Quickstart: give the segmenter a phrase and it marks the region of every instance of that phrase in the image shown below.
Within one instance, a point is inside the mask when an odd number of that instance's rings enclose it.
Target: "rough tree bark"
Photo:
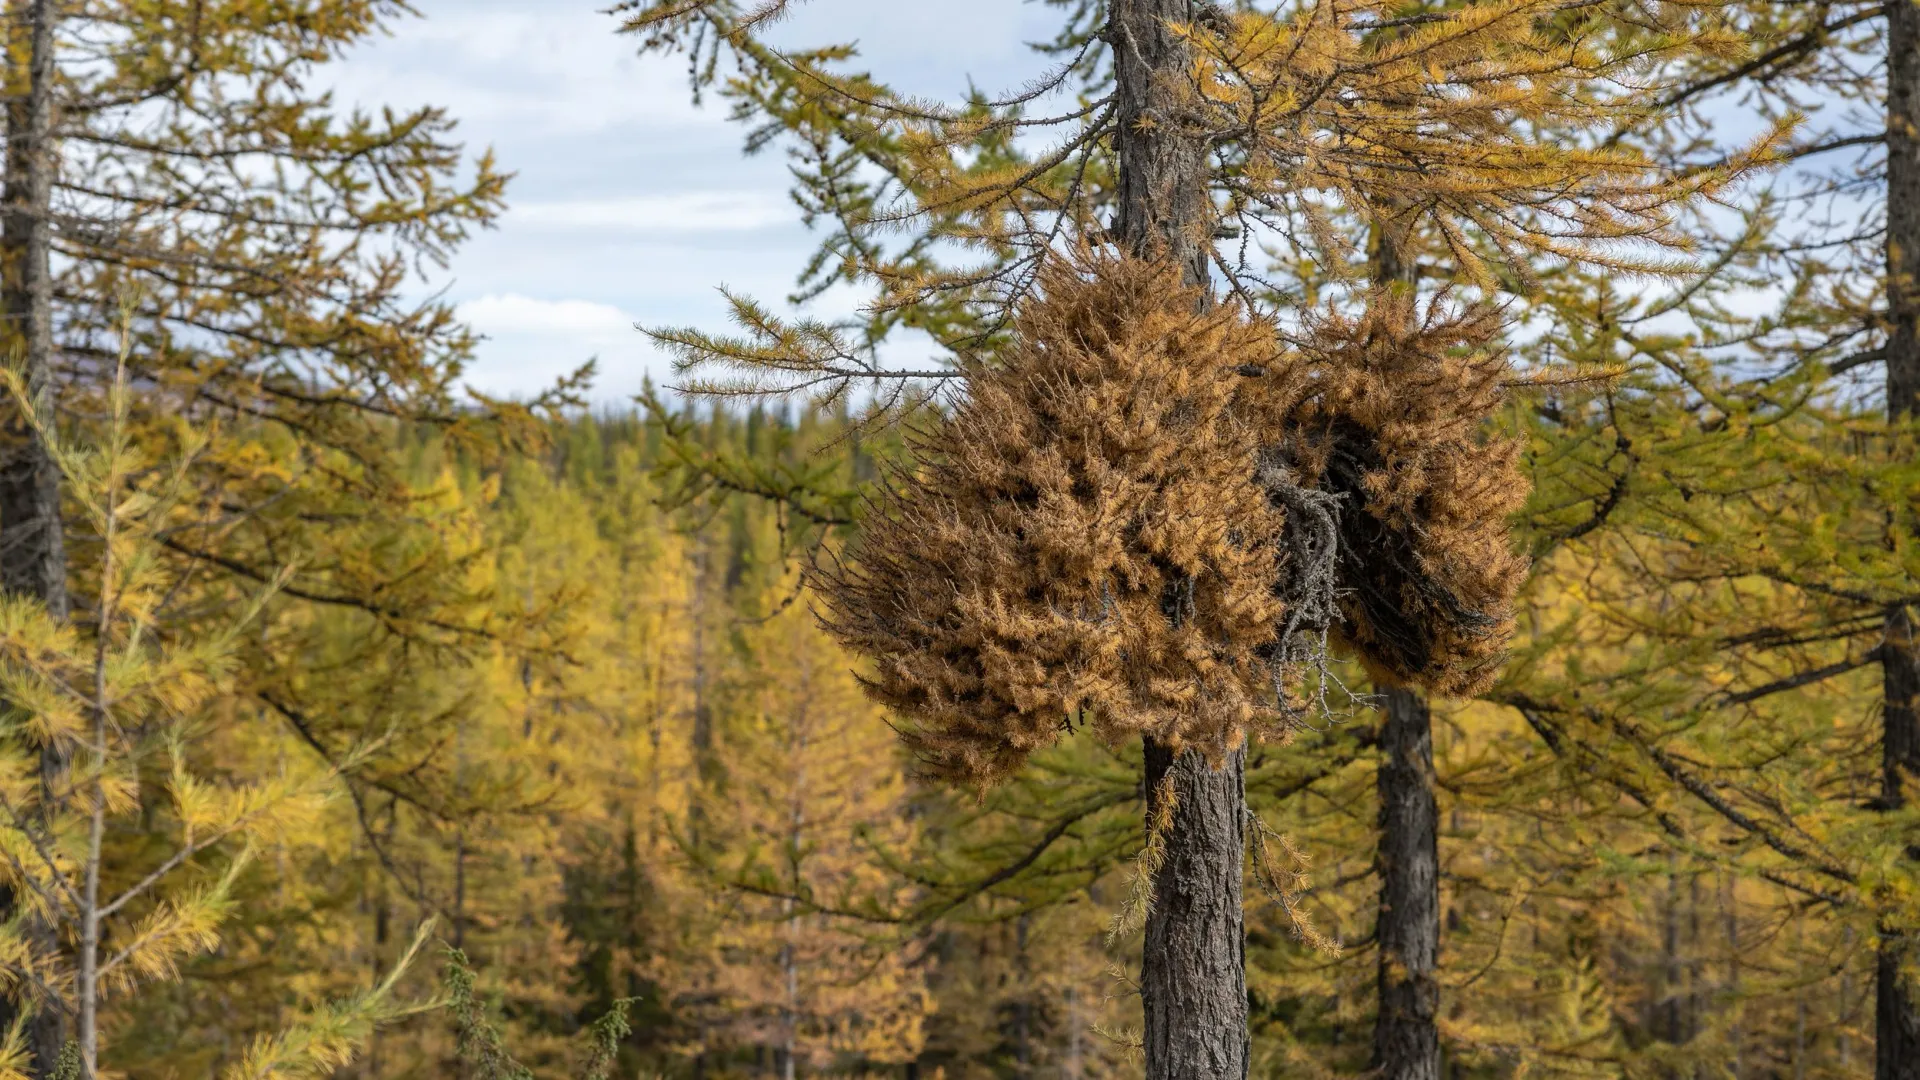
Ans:
[[[8,6],[12,35],[23,35],[28,68],[24,92],[8,103],[4,225],[0,225],[0,303],[10,331],[4,335],[23,373],[34,411],[49,424],[52,418],[53,290],[50,228],[51,195],[56,164],[53,141],[55,0],[25,0]],[[67,567],[60,513],[61,478],[45,444],[10,403],[0,424],[0,590],[39,601],[58,620],[68,617]],[[42,1003],[29,1026],[32,1073],[47,1076],[67,1038],[63,1013],[51,1003]],[[68,765],[63,753],[49,752],[42,757],[42,781],[50,787],[58,784]],[[50,928],[29,925],[26,932],[38,951],[50,951],[55,944]],[[12,1025],[16,1004],[0,999],[0,1026]],[[0,904],[11,911],[12,896],[3,895]]]
[[[1441,1053],[1436,1022],[1439,998],[1437,967],[1440,938],[1437,833],[1430,708],[1414,691],[1394,687],[1386,692],[1381,734],[1382,760],[1378,775],[1380,837],[1375,856],[1380,885],[1377,938],[1380,953],[1377,980],[1379,1002],[1369,1071],[1383,1080],[1440,1080]]]
[[[1138,255],[1169,258],[1179,263],[1189,284],[1208,281],[1208,254],[1213,221],[1208,184],[1208,148],[1204,140],[1184,133],[1181,117],[1190,82],[1190,48],[1169,27],[1195,23],[1210,7],[1192,0],[1112,0],[1107,34],[1112,44],[1117,102],[1118,214],[1114,230],[1123,244]]]
[[[1144,1009],[1144,1053],[1148,1080],[1233,1080],[1247,1076],[1249,1055],[1242,898],[1245,817],[1244,754],[1236,751],[1218,771],[1191,749],[1178,755],[1150,738],[1145,747],[1149,821],[1163,778],[1172,775],[1177,800],[1147,920],[1140,986]],[[1207,282],[1212,217],[1208,183],[1208,145],[1184,132],[1180,108],[1188,87],[1190,52],[1172,26],[1199,22],[1211,8],[1194,0],[1111,0],[1107,33],[1114,55],[1117,103],[1118,213],[1113,232],[1134,254],[1177,261],[1190,284]]]
[[[23,367],[30,396],[41,418],[51,417],[52,285],[50,262],[50,205],[53,180],[52,121],[53,0],[33,0],[12,13],[19,24],[14,31],[28,33],[29,74],[27,94],[15,99],[9,111],[4,231],[0,231],[0,249],[4,249],[4,305],[8,323],[17,333],[8,335]],[[59,618],[67,616],[66,560],[59,512],[60,476],[47,448],[17,410],[7,407],[4,446],[0,446],[0,588],[41,601]]]
[[[1911,418],[1920,392],[1920,0],[1894,0],[1888,6],[1888,264],[1889,334],[1885,358],[1887,403],[1890,419]],[[1903,605],[1888,612],[1883,662],[1883,804],[1889,811],[1904,806],[1920,776],[1920,656],[1914,612]],[[1920,983],[1914,976],[1914,935],[1890,930],[1882,933],[1878,953],[1876,996],[1876,1080],[1920,1080]]]
[[[1243,780],[1244,752],[1233,752],[1224,768],[1214,770],[1201,755],[1189,752],[1176,756],[1161,744],[1149,740],[1146,747],[1146,780],[1151,818],[1163,779],[1172,774],[1177,801],[1165,842],[1165,858],[1154,880],[1153,904],[1147,920],[1140,984],[1144,1008],[1144,1046],[1149,1080],[1204,1080],[1246,1077],[1249,1063],[1248,1008],[1245,987],[1242,869],[1246,822]]]
[[[1369,1070],[1382,1080],[1439,1080],[1443,1063],[1437,1024],[1439,993],[1437,970],[1441,928],[1438,886],[1438,819],[1429,704],[1415,691],[1396,687],[1385,691],[1381,731],[1382,761],[1377,780],[1380,834],[1375,858],[1380,887],[1376,928],[1378,1007]],[[1417,264],[1405,247],[1410,239],[1383,222],[1376,224],[1369,269],[1375,287],[1417,288]]]

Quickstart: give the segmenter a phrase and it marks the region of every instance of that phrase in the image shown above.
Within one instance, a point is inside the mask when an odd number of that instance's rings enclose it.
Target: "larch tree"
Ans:
[[[1379,763],[1376,777],[1379,811],[1375,865],[1379,892],[1374,934],[1376,945],[1376,1014],[1369,1067],[1394,1080],[1439,1080],[1442,1045],[1437,1025],[1439,1008],[1440,896],[1439,813],[1435,792],[1432,705],[1414,688],[1389,684],[1380,694]],[[1369,254],[1370,283],[1374,289],[1416,292],[1420,283],[1419,253],[1407,237],[1390,237],[1377,228]]]
[[[1813,167],[1801,200],[1865,189],[1866,223],[1845,219],[1780,230],[1781,261],[1816,282],[1806,299],[1794,295],[1777,321],[1798,330],[1768,344],[1838,372],[1880,363],[1888,433],[1868,446],[1884,477],[1869,480],[1870,500],[1900,491],[1896,475],[1910,452],[1916,393],[1920,394],[1920,183],[1920,5],[1899,0],[1883,5],[1835,4],[1788,16],[1759,11],[1750,13],[1766,51],[1752,64],[1723,73],[1710,71],[1674,93],[1702,98],[1729,84],[1752,95],[1765,108],[1791,107],[1815,85],[1834,87],[1843,105],[1795,155],[1820,163],[1859,147],[1867,158],[1834,168]],[[1879,613],[1879,647],[1868,651],[1882,673],[1879,812],[1896,815],[1907,807],[1920,765],[1920,651],[1915,651],[1910,571],[1865,594],[1886,594],[1889,601]],[[1875,1022],[1877,1078],[1897,1080],[1920,1076],[1920,987],[1911,914],[1889,911],[1878,927]],[[1911,516],[1894,509],[1883,542],[1900,562],[1910,549]],[[1814,244],[1837,254],[1822,263],[1800,254]],[[1835,617],[1860,620],[1857,592]],[[1874,98],[1883,95],[1884,113],[1873,116]],[[1814,588],[1826,574],[1809,574]]]
[[[770,1051],[773,1072],[783,1078],[841,1068],[857,1071],[916,1059],[931,1002],[905,943],[831,910],[852,908],[886,894],[888,871],[870,853],[912,843],[904,768],[887,760],[899,756],[880,709],[864,699],[842,653],[798,604],[775,612],[762,625],[745,627],[756,677],[746,713],[723,737],[728,765],[725,853],[712,864],[727,912],[712,947],[713,1037]]]
[[[1892,0],[1887,6],[1887,159],[1885,397],[1889,419],[1897,426],[1909,426],[1920,406],[1920,4]],[[1910,601],[1889,608],[1881,662],[1884,683],[1883,774],[1882,805],[1889,812],[1904,807],[1920,785],[1920,631]],[[1913,1080],[1920,1075],[1920,935],[1920,928],[1889,927],[1882,943],[1877,972],[1876,1040],[1876,1080]]]
[[[1612,306],[1606,347],[1651,360],[1691,392],[1692,402],[1663,417],[1631,405],[1604,438],[1623,446],[1591,503],[1600,518],[1631,522],[1638,502],[1665,521],[1629,525],[1616,552],[1645,566],[1650,541],[1681,521],[1691,550],[1659,552],[1659,577],[1640,598],[1686,611],[1640,661],[1641,698],[1624,689],[1592,714],[1595,738],[1632,728],[1641,755],[1728,826],[1827,885],[1802,898],[1874,942],[1876,1076],[1897,1079],[1920,1074],[1910,855],[1898,834],[1910,817],[1916,738],[1912,633],[1911,452],[1916,346],[1913,254],[1920,239],[1920,142],[1916,140],[1915,101],[1920,89],[1920,8],[1896,3],[1728,4],[1728,23],[1755,44],[1742,59],[1695,58],[1672,73],[1664,111],[1618,133],[1618,141],[1641,141],[1664,160],[1709,159],[1725,148],[1720,130],[1735,110],[1764,117],[1807,116],[1801,133],[1781,154],[1792,165],[1719,244],[1745,264],[1746,314],[1728,302],[1648,305],[1598,289],[1594,301]],[[1792,709],[1775,697],[1811,694],[1877,667],[1879,704],[1835,747],[1809,724],[1784,769],[1730,755],[1698,773],[1683,769],[1667,733],[1632,722],[1657,693],[1669,714],[1718,725],[1738,722],[1715,713]],[[1713,798],[1719,770],[1765,778],[1777,795],[1765,800]],[[1655,329],[1650,319],[1685,311],[1700,332],[1689,342]],[[1851,748],[1875,751],[1871,795],[1862,792]],[[1659,458],[1667,486],[1632,478],[1635,466]],[[1577,709],[1553,720],[1531,713],[1560,739]],[[1689,634],[1721,641],[1720,656],[1683,640]],[[1681,502],[1701,495],[1721,520]]]
[[[10,1075],[97,1077],[112,1037],[104,1022],[110,1004],[176,978],[184,961],[216,947],[235,911],[234,889],[257,848],[311,824],[337,786],[333,767],[295,768],[255,781],[234,782],[204,760],[236,668],[235,647],[284,575],[261,587],[233,624],[208,626],[180,603],[192,593],[168,566],[161,538],[192,513],[189,461],[207,442],[182,425],[180,458],[155,461],[134,442],[124,365],[93,404],[106,415],[101,445],[68,445],[38,410],[25,372],[7,371],[6,386],[81,514],[95,620],[79,631],[40,600],[12,595],[0,604],[0,690],[10,705],[0,775],[0,875],[19,910],[0,932],[0,949],[23,1004],[0,1040],[0,1072]],[[339,1067],[351,1060],[373,1027],[409,1011],[393,1001],[398,969],[360,994],[317,1012],[276,1035],[261,1034],[226,1075],[261,1079]],[[71,1038],[48,1055],[36,1013],[59,1017]],[[424,941],[425,927],[399,959],[402,970]]]
[[[930,382],[956,399],[869,521],[855,562],[823,576],[831,626],[876,664],[873,691],[914,723],[908,737],[935,771],[975,785],[994,781],[1082,722],[1107,739],[1144,737],[1152,896],[1141,985],[1148,1076],[1240,1075],[1248,1062],[1241,885],[1247,823],[1241,772],[1247,734],[1281,735],[1298,704],[1291,688],[1321,631],[1344,636],[1386,681],[1460,694],[1484,686],[1496,667],[1521,566],[1508,548],[1503,517],[1516,504],[1510,447],[1482,442],[1477,426],[1510,382],[1491,311],[1361,290],[1362,315],[1312,318],[1296,333],[1270,315],[1303,302],[1261,275],[1286,245],[1339,279],[1353,251],[1336,218],[1379,228],[1393,243],[1425,227],[1446,243],[1465,291],[1494,289],[1499,266],[1526,278],[1532,258],[1659,273],[1679,265],[1635,245],[1677,244],[1670,211],[1753,164],[1771,140],[1714,167],[1666,173],[1631,149],[1531,138],[1533,130],[1623,124],[1653,100],[1631,77],[1652,54],[1737,49],[1685,4],[1661,8],[1662,35],[1619,52],[1577,28],[1610,17],[1593,6],[1509,1],[1399,18],[1396,5],[1338,0],[1235,11],[1181,0],[1126,0],[1074,9],[1063,65],[1010,100],[951,108],[905,99],[839,66],[851,50],[775,51],[756,34],[790,5],[699,1],[619,5],[652,47],[692,52],[696,83],[714,79],[723,53],[737,66],[727,85],[766,143],[786,132],[803,162],[808,215],[836,228],[835,274],[879,286],[875,316],[939,327],[952,368],[897,370],[878,361],[872,328],[783,321],[744,297],[734,303],[745,338],[661,331],[688,368],[717,364],[736,373],[695,390],[838,395],[870,382],[891,402]],[[1028,115],[1051,93],[1085,83],[1076,108],[1054,116]],[[1121,253],[1062,270],[1063,248],[1107,243]],[[1014,134],[1064,128],[1054,146],[1027,154]],[[884,232],[909,223],[926,240],[886,247]],[[982,256],[974,265],[941,265],[953,247]],[[1216,280],[1234,302],[1213,306]]]
[[[27,0],[6,5],[5,223],[0,232],[0,301],[6,309],[6,343],[48,428],[92,439],[102,419],[92,408],[121,354],[129,364],[129,420],[136,441],[157,450],[172,444],[171,420],[186,415],[211,437],[187,476],[197,513],[163,534],[165,557],[228,583],[205,597],[230,606],[298,563],[264,617],[270,631],[241,639],[248,677],[270,672],[260,703],[296,730],[311,713],[284,692],[301,680],[252,651],[284,647],[311,625],[279,614],[300,607],[351,611],[366,619],[363,649],[391,660],[513,634],[471,587],[458,545],[441,545],[411,512],[419,501],[395,437],[399,421],[426,420],[458,438],[530,435],[524,407],[458,408],[458,380],[474,340],[444,302],[407,299],[408,277],[419,262],[431,264],[499,214],[505,179],[485,156],[469,163],[443,111],[346,111],[310,87],[313,70],[409,11],[399,2]],[[60,477],[38,433],[9,406],[0,479],[0,527],[6,591],[69,615],[71,522],[63,522]],[[40,1010],[35,1019],[35,1057],[45,1069],[65,1039],[58,1010]],[[327,754],[347,755],[365,732],[312,730],[295,733]]]

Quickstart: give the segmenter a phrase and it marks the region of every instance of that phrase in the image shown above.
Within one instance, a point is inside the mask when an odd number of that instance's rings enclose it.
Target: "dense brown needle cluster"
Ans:
[[[1525,564],[1510,551],[1506,519],[1526,490],[1510,445],[1480,434],[1509,377],[1504,357],[1485,348],[1500,328],[1494,311],[1418,321],[1411,301],[1381,293],[1360,320],[1322,319],[1304,349],[1285,350],[1275,327],[1234,305],[1211,307],[1167,265],[1102,254],[1056,263],[1018,314],[1014,347],[999,363],[969,368],[966,399],[916,440],[915,472],[895,476],[869,516],[858,552],[817,574],[829,629],[874,663],[868,689],[907,721],[906,738],[933,772],[977,787],[995,782],[1077,722],[1114,744],[1141,735],[1218,757],[1247,737],[1285,734],[1299,713],[1286,687],[1304,658],[1294,643],[1324,627],[1352,641],[1379,677],[1448,693],[1472,692],[1490,677],[1511,627],[1511,602]]]
[[[1113,743],[1143,734],[1217,755],[1279,722],[1269,666],[1259,655],[1274,636],[1282,605],[1274,590],[1283,518],[1254,478],[1259,432],[1233,410],[1242,365],[1273,366],[1279,353],[1275,332],[1234,307],[1206,307],[1200,290],[1182,287],[1174,270],[1100,255],[1078,265],[1058,264],[1019,313],[1017,343],[1002,363],[970,370],[966,400],[918,440],[919,472],[898,477],[870,516],[857,558],[820,575],[830,629],[873,660],[871,692],[909,720],[908,740],[933,770],[976,786],[1002,778],[1077,719]]]
[[[1281,434],[1281,454],[1306,485],[1340,497],[1339,633],[1356,648],[1378,681],[1412,685],[1440,694],[1466,696],[1484,689],[1495,675],[1513,628],[1513,602],[1528,565],[1512,548],[1509,520],[1530,490],[1513,440],[1487,437],[1484,425],[1504,399],[1514,374],[1497,343],[1503,322],[1496,308],[1481,306],[1453,312],[1437,302],[1421,314],[1410,294],[1381,290],[1358,319],[1327,315],[1315,325],[1299,360],[1312,372],[1313,391],[1302,398],[1294,389],[1299,373],[1287,371],[1282,392],[1246,396],[1264,407],[1268,429]]]

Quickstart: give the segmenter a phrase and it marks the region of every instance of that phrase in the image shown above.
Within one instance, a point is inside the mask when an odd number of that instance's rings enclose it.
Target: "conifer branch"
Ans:
[[[1587,708],[1580,711],[1590,722],[1627,740],[1665,776],[1727,822],[1759,840],[1777,853],[1815,873],[1841,883],[1851,885],[1858,883],[1858,875],[1830,857],[1792,839],[1779,830],[1738,809],[1710,783],[1674,755],[1658,746],[1637,724]],[[1506,693],[1498,696],[1500,701],[1524,713],[1554,714],[1569,711],[1530,698],[1523,694]]]

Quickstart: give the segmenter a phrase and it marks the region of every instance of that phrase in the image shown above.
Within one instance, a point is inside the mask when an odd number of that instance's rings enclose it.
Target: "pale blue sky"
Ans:
[[[472,149],[492,145],[505,169],[515,172],[510,211],[497,230],[477,236],[426,288],[442,288],[487,338],[471,381],[491,394],[528,394],[592,356],[601,359],[596,401],[615,403],[633,395],[648,370],[658,379],[666,365],[632,324],[724,326],[719,283],[771,301],[784,297],[812,244],[787,196],[786,161],[778,152],[743,158],[740,127],[727,122],[725,103],[690,104],[681,59],[636,56],[633,40],[616,36],[603,0],[414,0],[424,17],[397,23],[392,36],[355,52],[329,72],[342,100],[369,106],[442,104],[461,122],[460,133]],[[1045,66],[1025,45],[1053,26],[1054,11],[1022,0],[810,0],[778,34],[792,42],[857,39],[876,74],[906,90],[950,98],[964,90],[969,76],[989,91],[1019,85]]]

